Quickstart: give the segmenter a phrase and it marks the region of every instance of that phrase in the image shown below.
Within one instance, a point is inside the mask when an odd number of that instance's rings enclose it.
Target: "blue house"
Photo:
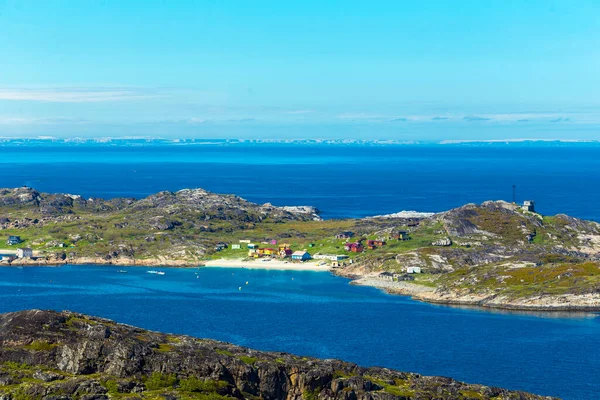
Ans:
[[[6,243],[9,245],[16,245],[21,243],[22,241],[20,237],[21,236],[9,236],[9,237]]]
[[[311,259],[311,255],[308,252],[304,251],[295,251],[292,255],[292,260],[297,261],[306,261]]]

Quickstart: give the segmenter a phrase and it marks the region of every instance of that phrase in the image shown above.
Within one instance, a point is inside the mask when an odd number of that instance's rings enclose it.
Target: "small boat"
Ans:
[[[160,275],[165,275],[165,272],[161,271],[153,270],[149,270],[145,272],[148,272],[146,273]]]
[[[117,270],[118,273],[126,273],[129,271],[123,270]]]

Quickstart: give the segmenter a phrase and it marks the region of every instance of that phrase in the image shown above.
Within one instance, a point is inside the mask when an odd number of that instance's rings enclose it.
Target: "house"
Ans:
[[[239,243],[247,244],[251,243],[251,241],[246,239],[241,239],[240,238]]]
[[[263,255],[256,250],[252,249],[250,250],[248,250],[248,257],[258,258],[262,256]]]
[[[334,261],[340,261],[344,259],[346,259],[349,257],[346,255],[341,255],[321,254],[316,254],[312,257],[315,259],[322,259]]]
[[[257,251],[259,254],[266,255],[272,255],[277,254],[278,251],[276,249],[270,248],[261,248],[257,249]]]
[[[394,274],[393,275],[394,280],[399,281],[397,282],[404,281],[410,281],[414,280],[414,277],[407,274],[396,274],[398,273]]]
[[[409,233],[406,231],[399,231],[394,234],[390,236],[392,237],[390,238],[402,241],[410,240],[411,239]]]
[[[346,243],[344,247],[345,250],[347,251],[354,252],[358,253],[363,251],[364,249],[364,247],[362,243],[360,242],[356,242],[352,243]]]
[[[227,247],[226,243],[225,245],[222,243],[218,243],[215,247],[215,251],[220,251],[225,250],[223,249],[227,248]]]
[[[232,243],[231,248],[235,250],[237,249],[241,249],[241,245],[239,244],[233,244]]]
[[[346,231],[336,234],[335,237],[337,239],[349,239],[353,237],[354,235],[354,233],[350,231]]]
[[[258,249],[259,247],[259,245],[251,243],[247,245],[248,249]]]
[[[440,239],[433,242],[432,243],[433,246],[451,246],[453,243],[451,239],[450,238],[446,238],[444,239]]]
[[[29,258],[33,257],[33,252],[31,248],[18,248],[17,251],[17,257],[20,258]]]
[[[525,200],[521,208],[522,208],[522,210],[531,212],[535,212],[535,202],[532,200]]]
[[[309,253],[305,251],[296,251],[292,253],[292,260],[297,261],[306,261],[311,259],[311,257]]]
[[[291,257],[294,251],[289,248],[283,248],[279,250],[279,253],[280,257],[284,258]]]
[[[406,271],[408,274],[421,273],[421,268],[419,267],[408,267],[407,266]]]
[[[13,261],[16,257],[15,255],[9,254],[2,254],[4,255],[0,255],[0,260],[3,261]]]
[[[278,247],[278,248],[280,251],[285,249],[289,249],[292,247],[288,244],[280,244]]]
[[[390,273],[392,272],[384,271],[378,275],[378,278],[383,280],[392,281],[394,280],[394,274]]]
[[[277,244],[277,240],[271,240],[270,243],[272,245],[276,245]]]
[[[20,244],[22,241],[20,237],[21,236],[9,236],[6,243],[9,245],[13,245]]]
[[[376,240],[368,240],[367,243],[367,247],[372,250],[376,249],[376,248],[384,246],[387,243],[383,240],[380,239]]]

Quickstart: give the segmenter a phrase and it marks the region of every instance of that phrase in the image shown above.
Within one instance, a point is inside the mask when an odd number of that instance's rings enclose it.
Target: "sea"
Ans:
[[[595,399],[600,391],[600,321],[598,313],[527,313],[431,305],[384,293],[376,289],[350,285],[348,280],[324,272],[251,270],[222,268],[164,269],[166,275],[147,274],[144,267],[127,267],[127,273],[118,273],[116,267],[88,266],[0,268],[0,312],[34,308],[79,311],[154,330],[217,339],[262,350],[282,351],[324,358],[337,358],[368,366],[381,366],[428,375],[442,375],[465,381],[573,399]],[[60,192],[92,197],[143,197],[159,191],[201,187],[219,193],[233,193],[254,202],[281,205],[314,205],[324,218],[347,218],[386,214],[406,210],[439,212],[468,203],[502,199],[512,202],[515,184],[515,201],[534,200],[538,211],[548,215],[559,213],[600,221],[600,145],[592,143],[499,143],[392,145],[369,143],[356,144],[288,143],[231,143],[227,141],[176,143],[107,142],[103,143],[15,142],[0,143],[0,187],[29,186],[43,192]]]
[[[114,143],[58,143],[10,141],[0,145],[0,187],[30,186],[40,191],[79,194],[85,197],[142,197],[164,190],[176,191],[185,188],[200,188],[219,193],[235,194],[254,202],[278,205],[311,205],[317,207],[325,218],[361,217],[393,213],[405,210],[440,212],[469,203],[478,203],[488,200],[513,200],[513,184],[516,201],[535,200],[538,211],[544,214],[564,213],[580,218],[600,220],[600,143],[498,143],[393,145],[371,144],[346,144],[230,143],[226,141],[176,143],[125,141]]]

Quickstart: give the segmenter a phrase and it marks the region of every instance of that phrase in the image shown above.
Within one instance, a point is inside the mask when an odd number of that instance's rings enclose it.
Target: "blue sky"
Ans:
[[[556,1],[440,1],[258,1],[111,1],[0,0],[0,136],[151,136],[174,137],[345,137],[411,140],[533,138],[600,139],[600,1]]]

